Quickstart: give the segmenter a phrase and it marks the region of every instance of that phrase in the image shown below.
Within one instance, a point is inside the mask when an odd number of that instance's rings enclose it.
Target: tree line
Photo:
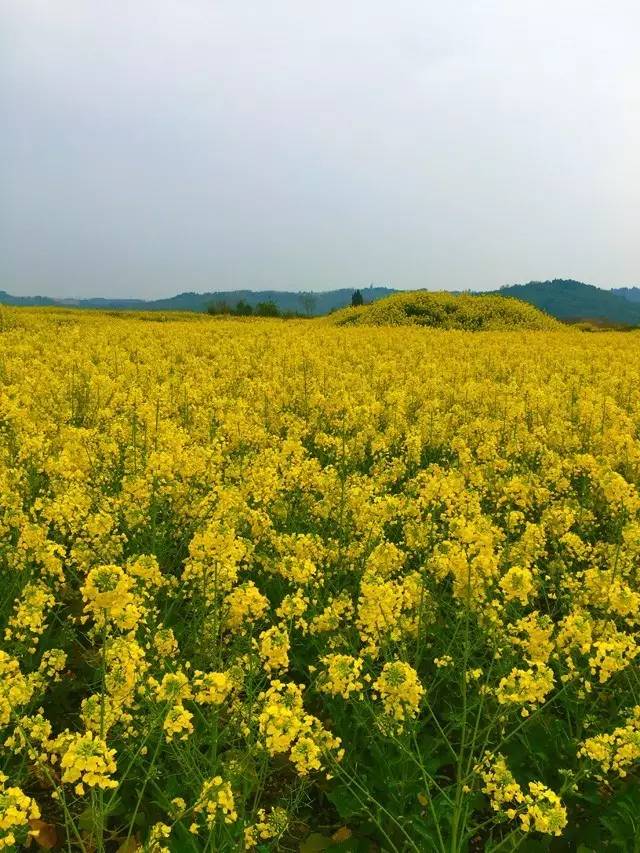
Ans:
[[[243,317],[255,316],[260,317],[277,317],[285,319],[304,318],[313,316],[316,306],[316,300],[314,295],[310,293],[304,293],[300,295],[300,300],[303,311],[281,310],[273,300],[261,301],[254,306],[243,299],[238,300],[235,305],[231,305],[224,300],[217,300],[208,304],[206,308],[207,313],[211,315],[223,315]],[[356,307],[364,304],[364,300],[360,290],[355,290],[352,295],[351,306]]]
[[[243,317],[255,316],[260,317],[277,317],[285,319],[302,318],[309,317],[311,314],[288,310],[282,310],[271,300],[260,302],[254,306],[242,299],[232,306],[222,299],[208,304],[206,309],[208,314],[213,315],[223,315]]]

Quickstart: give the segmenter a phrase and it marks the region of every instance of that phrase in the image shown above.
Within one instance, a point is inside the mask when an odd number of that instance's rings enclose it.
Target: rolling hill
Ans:
[[[640,302],[640,287],[636,286],[631,287],[627,287],[613,288],[612,292],[618,295],[623,297],[632,302]]]
[[[640,325],[640,303],[632,302],[619,293],[612,290],[606,290],[574,280],[555,279],[551,281],[533,282],[502,287],[494,293],[503,296],[512,297],[531,304],[562,320],[600,320],[616,324]]]
[[[242,290],[201,293],[185,292],[169,298],[154,300],[105,298],[65,299],[37,296],[15,296],[0,290],[0,304],[31,306],[52,306],[110,310],[160,311],[185,311],[204,312],[210,304],[223,302],[232,307],[242,300],[254,307],[259,303],[273,301],[281,312],[298,312],[319,315],[350,305],[354,289],[349,287],[330,291],[313,293],[269,290],[263,291]],[[385,287],[370,286],[361,290],[366,304],[398,291]]]
[[[529,304],[497,295],[454,294],[446,292],[411,291],[393,295],[374,303],[357,308],[348,307],[328,317],[328,322],[341,326],[354,325],[395,326],[416,325],[434,328],[480,331],[521,329],[538,330],[551,330],[562,327],[556,320]]]
[[[16,296],[0,290],[0,304],[24,306],[51,306],[109,310],[205,312],[208,305],[225,303],[232,308],[241,300],[255,308],[258,303],[273,302],[281,312],[300,313],[319,316],[350,306],[354,289],[343,288],[324,292],[284,291],[269,290],[255,291],[246,289],[227,292],[222,291],[205,293],[185,292],[169,298],[153,300],[112,298],[59,299],[41,296]],[[476,295],[509,297],[534,306],[550,315],[566,322],[585,320],[607,324],[636,326],[640,325],[640,287],[605,289],[573,280],[554,279],[549,281],[509,285],[490,292]],[[366,305],[403,292],[381,286],[370,286],[361,290]],[[424,293],[433,295],[434,291],[409,291],[410,294]]]

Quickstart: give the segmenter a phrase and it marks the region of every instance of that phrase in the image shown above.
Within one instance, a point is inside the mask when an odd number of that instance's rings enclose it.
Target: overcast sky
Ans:
[[[484,289],[535,279],[571,277],[603,286],[640,284],[640,3],[636,0],[505,0],[501,2],[420,0],[89,0],[0,0],[0,288],[16,293],[67,296],[163,296],[186,290],[271,289],[329,289],[383,283],[397,288]]]

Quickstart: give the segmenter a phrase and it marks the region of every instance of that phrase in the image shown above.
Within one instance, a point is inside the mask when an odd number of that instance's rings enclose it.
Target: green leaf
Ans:
[[[370,853],[371,849],[378,849],[373,846],[370,840],[363,838],[352,837],[342,842],[333,842],[329,848],[327,848],[327,853]]]
[[[94,810],[90,805],[78,816],[78,823],[80,828],[88,832],[93,832],[96,826],[96,816]]]
[[[344,786],[339,786],[327,793],[327,798],[335,807],[340,817],[345,821],[354,816],[361,813],[361,806],[357,798]]]
[[[319,853],[328,849],[332,846],[333,843],[331,838],[322,835],[318,833],[312,833],[301,843],[299,849],[300,853]]]

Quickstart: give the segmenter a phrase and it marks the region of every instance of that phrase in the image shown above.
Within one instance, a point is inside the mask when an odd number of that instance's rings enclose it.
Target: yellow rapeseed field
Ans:
[[[0,744],[0,848],[98,851],[427,851],[640,849],[640,642],[640,335],[570,330],[472,332],[404,326],[333,326],[325,321],[225,320],[203,317],[2,309],[0,316]]]

